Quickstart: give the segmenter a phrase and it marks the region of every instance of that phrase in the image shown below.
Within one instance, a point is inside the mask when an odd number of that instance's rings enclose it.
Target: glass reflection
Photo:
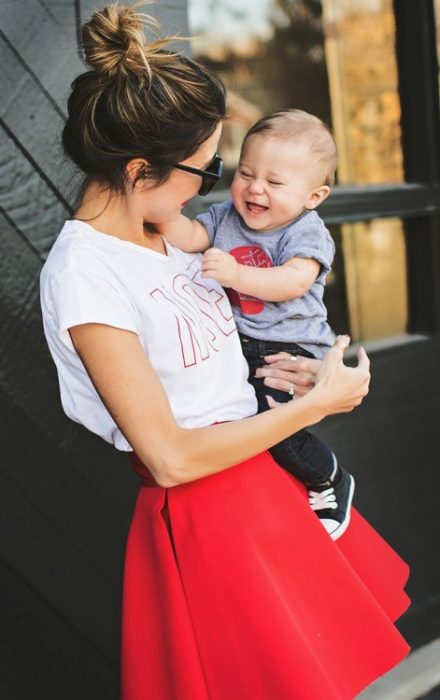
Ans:
[[[392,0],[253,0],[189,0],[189,14],[194,54],[223,76],[230,90],[229,118],[226,122],[220,147],[230,174],[237,163],[244,133],[260,116],[285,107],[297,107],[316,114],[333,128],[340,154],[338,184],[392,183],[403,180],[399,103],[395,51],[395,26]],[[367,223],[348,224],[332,228],[337,247],[334,271],[328,282],[326,296],[331,324],[339,332],[349,330],[354,341],[404,333],[406,325],[406,272],[404,234],[400,220],[383,219]],[[435,0],[438,9],[440,0]]]
[[[240,145],[245,132],[261,116],[285,107],[297,107],[313,113],[328,123],[332,122],[322,22],[322,3],[312,0],[255,0],[251,3],[241,0],[189,0],[190,33],[194,36],[193,47],[194,54],[222,75],[230,89],[230,117],[225,126],[221,148],[227,165],[233,169],[238,158]]]

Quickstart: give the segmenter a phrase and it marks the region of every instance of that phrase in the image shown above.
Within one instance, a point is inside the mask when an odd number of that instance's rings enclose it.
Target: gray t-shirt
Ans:
[[[214,204],[207,212],[197,216],[197,220],[205,227],[212,245],[232,255],[242,264],[260,267],[280,266],[293,257],[312,258],[321,264],[320,273],[311,287],[303,297],[281,302],[267,302],[232,290],[228,292],[239,331],[252,338],[296,343],[319,358],[323,356],[330,345],[330,329],[327,323],[327,312],[323,302],[323,295],[326,276],[330,270],[335,250],[334,242],[324,224],[315,211],[305,212],[292,223],[283,228],[267,232],[260,232],[249,229],[236,211],[231,201],[220,204]]]

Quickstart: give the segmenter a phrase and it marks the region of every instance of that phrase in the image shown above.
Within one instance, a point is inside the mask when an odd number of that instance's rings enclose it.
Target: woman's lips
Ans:
[[[247,210],[254,214],[258,214],[263,213],[267,211],[269,207],[250,202],[246,202],[246,206]]]

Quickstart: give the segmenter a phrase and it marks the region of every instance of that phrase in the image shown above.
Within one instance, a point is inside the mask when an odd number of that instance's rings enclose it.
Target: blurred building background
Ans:
[[[224,76],[231,91],[230,116],[224,131],[221,150],[231,171],[238,159],[242,139],[247,129],[262,114],[292,106],[315,113],[332,127],[338,144],[339,154],[338,185],[379,185],[403,183],[405,179],[402,146],[401,119],[396,48],[396,19],[392,0],[260,0],[252,4],[230,0],[188,0],[190,31],[195,37],[193,44],[195,54]],[[335,267],[327,285],[327,302],[332,325],[337,332],[350,332],[354,341],[363,341],[406,333],[408,322],[406,257],[404,223],[400,217],[378,217],[356,222],[335,224],[331,227],[338,251]],[[440,11],[439,0],[435,0],[436,12]],[[437,21],[437,42],[440,35]]]
[[[320,210],[336,242],[337,254],[326,292],[330,323],[336,332],[347,332],[370,349],[373,373],[371,393],[360,409],[351,415],[332,418],[316,429],[332,446],[357,479],[356,505],[412,565],[409,592],[415,602],[400,627],[414,647],[440,636],[439,474],[436,438],[440,427],[440,148],[438,45],[440,41],[440,0],[182,0],[166,0],[150,7],[167,33],[192,34],[192,53],[223,75],[230,91],[230,111],[220,149],[228,167],[225,177],[209,199],[191,202],[192,211],[224,199],[245,131],[260,116],[280,108],[299,107],[321,116],[334,130],[340,154],[337,186]],[[59,402],[56,375],[43,340],[38,299],[38,274],[57,232],[74,205],[78,180],[60,152],[58,142],[71,80],[84,69],[78,42],[80,25],[100,3],[90,0],[4,0],[0,5],[0,242],[1,332],[0,374],[2,457],[0,461],[0,696],[6,700],[110,700],[118,698],[119,607],[124,544],[137,484],[123,456],[63,416]]]

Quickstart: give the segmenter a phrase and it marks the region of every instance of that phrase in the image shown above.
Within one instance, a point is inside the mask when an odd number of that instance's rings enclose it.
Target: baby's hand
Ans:
[[[232,255],[224,252],[217,248],[211,248],[204,253],[202,264],[202,276],[216,280],[223,286],[234,288],[238,273],[238,263]]]

